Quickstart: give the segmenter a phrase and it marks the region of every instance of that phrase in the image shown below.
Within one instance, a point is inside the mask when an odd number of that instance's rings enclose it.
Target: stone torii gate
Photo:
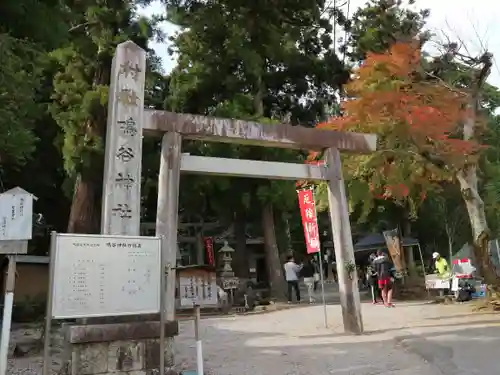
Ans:
[[[168,264],[175,265],[176,257],[178,221],[178,202],[180,173],[192,173],[289,180],[327,180],[331,223],[338,269],[340,296],[345,332],[360,334],[363,329],[357,279],[349,277],[344,268],[345,262],[354,262],[354,256],[344,182],[341,169],[340,151],[362,153],[373,152],[376,148],[376,136],[368,134],[346,133],[286,125],[268,125],[252,122],[144,109],[144,92],[146,61],[146,52],[129,40],[118,46],[113,61],[109,99],[103,198],[102,234],[139,235],[142,136],[163,136],[158,188],[158,207],[156,227],[156,234],[165,236],[163,246]],[[183,139],[283,148],[314,150],[325,150],[326,160],[325,166],[193,156],[182,154],[181,143]],[[166,320],[175,320],[175,269],[168,272],[166,288]]]

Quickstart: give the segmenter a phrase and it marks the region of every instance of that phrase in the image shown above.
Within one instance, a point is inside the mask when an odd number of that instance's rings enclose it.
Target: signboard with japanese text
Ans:
[[[81,318],[156,313],[160,312],[161,250],[160,238],[152,237],[112,236],[65,234],[56,234],[56,243],[51,246],[54,252],[51,256],[51,272],[53,272],[53,282],[50,287],[53,293],[51,309],[53,319]]]
[[[0,194],[0,241],[19,240],[28,240],[32,238],[33,199],[33,195],[26,191],[20,188],[14,188]]]
[[[316,253],[320,252],[320,245],[319,230],[317,220],[316,209],[313,191],[312,189],[297,190],[298,195],[299,205],[306,243],[307,251],[308,254]]]
[[[204,307],[216,306],[218,302],[217,295],[217,290],[216,275],[208,273],[200,274],[179,277],[179,287],[180,303],[181,307],[193,307],[194,304]]]
[[[224,277],[222,278],[221,279],[221,285],[222,289],[226,290],[231,289],[238,289],[240,285],[240,281],[239,278],[235,277]]]
[[[146,62],[145,51],[131,41],[118,45],[113,61],[111,81],[109,95],[104,176],[102,220],[102,233],[118,235],[139,235],[140,217],[140,198],[142,146],[142,123],[144,107],[144,93]]]

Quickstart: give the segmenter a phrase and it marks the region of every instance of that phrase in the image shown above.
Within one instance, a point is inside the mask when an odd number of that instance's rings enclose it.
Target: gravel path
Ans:
[[[323,309],[320,305],[303,308],[286,310],[268,314],[226,319],[210,319],[202,322],[202,330],[205,362],[208,370],[217,375],[268,375],[272,373],[292,375],[343,374],[370,375],[379,374],[394,374],[407,375],[414,374],[441,375],[415,355],[409,354],[396,346],[394,341],[387,337],[366,336],[358,337],[346,336],[341,333],[339,309],[337,305],[329,307],[331,327],[326,330],[323,324]],[[195,347],[194,342],[186,340],[178,340],[176,361],[182,363],[182,367],[194,368]],[[182,328],[181,337],[193,337],[192,324],[185,324]],[[397,314],[395,309],[389,313]]]
[[[443,306],[408,303],[393,309],[363,304],[363,310],[366,334],[362,336],[350,336],[342,334],[340,306],[328,306],[329,328],[323,326],[323,306],[310,306],[257,315],[203,319],[201,326],[206,373],[212,375],[267,375],[275,373],[285,375],[325,375],[329,374],[350,375],[422,375],[449,375],[433,363],[432,358],[412,349],[407,338],[417,333],[436,332],[436,326],[445,324],[438,319],[475,319],[480,320],[481,316],[467,315],[470,308],[462,306]],[[191,320],[180,323],[180,335],[176,340],[176,362],[179,369],[195,369],[195,348],[193,326]],[[41,357],[11,360],[9,374],[41,374]],[[57,368],[57,356],[55,352],[55,364]],[[53,344],[61,341],[56,337]]]

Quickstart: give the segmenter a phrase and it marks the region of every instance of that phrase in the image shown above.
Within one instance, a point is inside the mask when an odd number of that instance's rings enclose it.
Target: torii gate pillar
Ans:
[[[340,154],[338,150],[330,148],[325,152],[326,162],[331,171],[333,176],[338,176],[328,180],[328,194],[330,221],[332,228],[337,269],[340,299],[342,310],[343,323],[345,331],[356,334],[361,334],[363,331],[363,325],[359,292],[359,287],[357,282],[358,278],[356,274],[350,276],[346,271],[345,264],[355,264],[353,244],[347,204],[347,197],[342,172]]]

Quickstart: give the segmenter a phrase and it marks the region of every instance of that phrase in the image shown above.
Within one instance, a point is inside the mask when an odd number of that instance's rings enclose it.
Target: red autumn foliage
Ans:
[[[377,189],[372,185],[370,189],[376,197],[389,198],[406,198],[413,192],[418,194],[419,199],[425,199],[427,187],[444,177],[431,166],[425,156],[432,155],[433,160],[439,160],[451,170],[473,160],[482,146],[474,141],[464,141],[460,136],[460,127],[467,114],[466,95],[428,77],[423,71],[421,65],[422,59],[419,43],[397,43],[388,52],[381,54],[371,53],[355,72],[352,80],[346,87],[346,91],[350,98],[342,104],[342,114],[316,126],[321,129],[374,133],[378,134],[378,150],[375,154],[376,163],[372,163],[372,174],[377,175]],[[309,160],[317,158],[317,153],[310,153]],[[400,182],[393,181],[399,177]]]

